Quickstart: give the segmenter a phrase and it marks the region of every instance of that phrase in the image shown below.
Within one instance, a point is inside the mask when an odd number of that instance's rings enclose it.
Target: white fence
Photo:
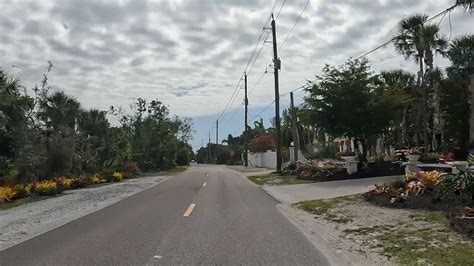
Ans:
[[[263,167],[271,169],[276,169],[276,152],[274,151],[266,151],[268,152],[260,153],[248,153],[248,162],[249,166],[254,167]]]

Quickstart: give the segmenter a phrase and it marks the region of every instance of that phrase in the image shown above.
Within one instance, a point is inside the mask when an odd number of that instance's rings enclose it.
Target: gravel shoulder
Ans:
[[[99,187],[65,191],[63,194],[56,197],[34,202],[27,203],[13,208],[0,211],[0,251],[20,243],[72,221],[81,217],[99,210],[142,191],[148,189],[169,178],[165,176],[152,176],[134,179],[130,179],[122,182]]]

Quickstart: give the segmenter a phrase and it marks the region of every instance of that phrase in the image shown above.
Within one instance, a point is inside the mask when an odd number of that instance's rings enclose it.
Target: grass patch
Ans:
[[[320,215],[326,214],[330,211],[329,210],[333,208],[340,203],[347,201],[350,201],[356,198],[359,195],[351,195],[347,196],[344,196],[338,197],[331,199],[325,199],[313,200],[305,201],[293,204],[296,207],[310,213]]]
[[[442,212],[434,211],[428,211],[424,212],[421,212],[409,215],[410,218],[416,221],[423,221],[436,223],[441,224],[445,224],[447,223],[447,219],[443,213]]]
[[[367,235],[372,234],[388,230],[389,230],[394,227],[390,225],[380,225],[382,226],[363,227],[347,229],[346,228],[343,232],[346,234],[365,235]]]
[[[355,195],[351,195],[338,197],[331,199],[325,199],[305,201],[293,204],[293,206],[315,215],[322,216],[325,220],[341,224],[345,224],[353,221],[353,219],[344,213],[338,212],[334,210],[339,204],[353,200],[360,195],[357,194]]]
[[[383,253],[403,265],[472,265],[472,258],[474,258],[474,245],[471,243],[461,243],[462,240],[454,241],[455,236],[448,231],[425,228],[427,229],[415,230],[404,229],[388,231],[376,237],[377,240],[381,242],[383,249]]]
[[[313,183],[312,181],[306,180],[296,179],[298,178],[294,175],[283,175],[275,174],[270,174],[265,175],[249,176],[248,178],[249,180],[258,185],[263,185],[267,184],[272,183],[272,185],[285,185],[300,184]]]

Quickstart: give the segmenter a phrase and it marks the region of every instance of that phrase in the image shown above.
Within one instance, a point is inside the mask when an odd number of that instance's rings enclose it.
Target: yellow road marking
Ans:
[[[193,203],[191,204],[190,205],[186,211],[183,215],[183,217],[189,217],[193,210],[196,205],[196,204]]]
[[[207,184],[205,181],[202,186],[203,187],[205,187]]]

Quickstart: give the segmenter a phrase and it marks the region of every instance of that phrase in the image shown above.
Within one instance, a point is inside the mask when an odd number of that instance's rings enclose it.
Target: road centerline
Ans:
[[[189,217],[191,214],[196,205],[195,203],[191,203],[187,210],[186,211],[183,215],[183,217]]]

